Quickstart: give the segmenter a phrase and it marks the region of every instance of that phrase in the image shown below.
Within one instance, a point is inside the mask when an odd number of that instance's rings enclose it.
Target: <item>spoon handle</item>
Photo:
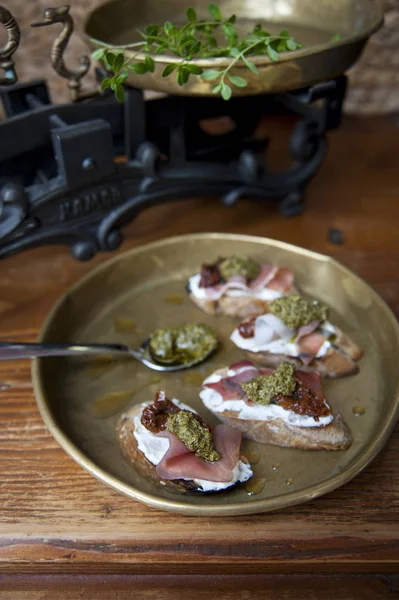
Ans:
[[[30,343],[0,343],[0,360],[9,360],[41,357],[50,356],[66,356],[91,354],[118,353],[131,353],[131,350],[126,346],[118,344],[52,344]]]

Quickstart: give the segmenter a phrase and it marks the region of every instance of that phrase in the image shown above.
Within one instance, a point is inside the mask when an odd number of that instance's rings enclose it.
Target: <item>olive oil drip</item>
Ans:
[[[96,377],[102,374],[111,367],[114,360],[114,357],[110,354],[104,354],[97,357],[91,360],[87,369],[87,374],[92,377]]]
[[[192,372],[187,372],[184,376],[184,382],[185,384],[196,385],[201,385],[205,378],[203,374],[199,372],[194,371]]]
[[[96,418],[107,418],[120,412],[130,401],[134,395],[152,384],[159,383],[162,378],[158,375],[151,375],[146,383],[136,388],[124,391],[114,391],[94,400],[90,406],[90,408]]]
[[[263,490],[265,486],[266,480],[265,478],[259,478],[255,477],[246,482],[245,485],[245,490],[247,494],[251,496],[260,494]]]
[[[118,333],[135,333],[136,331],[136,323],[134,320],[126,318],[120,317],[119,317],[114,320],[114,330]]]
[[[261,458],[259,452],[255,451],[245,451],[244,454],[248,461],[251,465],[255,465],[259,463]]]
[[[180,295],[170,295],[165,298],[165,302],[171,304],[179,305],[183,304],[185,300],[184,296]]]

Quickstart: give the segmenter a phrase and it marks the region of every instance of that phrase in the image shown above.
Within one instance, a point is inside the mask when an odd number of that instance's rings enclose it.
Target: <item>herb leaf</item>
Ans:
[[[118,101],[118,102],[123,103],[124,99],[124,89],[122,85],[120,84],[119,83],[116,87],[115,92],[115,96]]]
[[[220,21],[222,18],[221,12],[219,7],[215,4],[214,3],[210,3],[208,6],[208,10],[211,17],[216,21]]]
[[[112,52],[107,52],[105,56],[105,60],[107,65],[111,68],[112,68],[116,57],[115,54],[111,53]]]
[[[188,82],[190,76],[190,72],[185,64],[180,64],[177,68],[177,82],[179,86],[183,86],[184,84]]]
[[[91,55],[91,58],[94,60],[101,60],[105,57],[106,49],[102,48],[98,48],[98,49],[94,51]]]
[[[101,83],[101,89],[103,90],[108,89],[111,85],[112,79],[110,78],[104,78]]]
[[[202,79],[206,81],[211,81],[218,78],[220,74],[220,72],[216,70],[210,69],[205,71],[202,74]]]
[[[270,59],[274,61],[278,61],[279,60],[279,56],[277,51],[275,50],[268,44],[267,47],[267,53]]]
[[[164,30],[167,35],[170,35],[174,27],[172,23],[170,21],[166,21],[164,25]]]
[[[157,25],[155,25],[151,24],[151,25],[146,26],[144,30],[144,34],[147,36],[157,36],[161,28]]]
[[[171,63],[172,64],[167,65],[163,71],[162,73],[162,77],[166,77],[170,75],[177,67],[179,65],[175,64]]]
[[[148,68],[146,64],[142,62],[137,62],[130,66],[130,69],[136,73],[139,74],[144,74],[148,72]]]
[[[191,64],[187,64],[185,67],[189,72],[196,75],[200,75],[203,73],[203,69],[197,65]]]
[[[252,73],[257,74],[259,73],[258,69],[255,64],[254,64],[246,59],[245,56],[242,56],[242,59],[244,63]]]
[[[118,53],[115,58],[113,64],[113,70],[116,76],[118,74],[121,69],[124,62],[124,56],[122,53]]]
[[[223,82],[221,89],[221,93],[222,97],[224,100],[228,100],[231,98],[232,94],[232,88],[228,85],[224,83]]]
[[[146,56],[144,61],[147,68],[148,72],[154,72],[155,70],[155,63],[153,59],[149,56]]]
[[[246,87],[248,84],[246,80],[241,77],[237,76],[231,76],[229,75],[228,77],[231,83],[236,86],[239,87]]]
[[[197,20],[197,16],[195,11],[193,8],[189,7],[186,12],[187,20],[193,23]]]

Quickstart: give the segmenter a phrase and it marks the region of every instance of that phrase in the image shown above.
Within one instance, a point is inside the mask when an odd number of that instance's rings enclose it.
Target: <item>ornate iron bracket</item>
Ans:
[[[48,8],[44,10],[43,20],[38,22],[32,23],[30,27],[40,27],[52,25],[57,23],[62,24],[62,30],[54,41],[50,55],[52,67],[59,76],[67,79],[72,101],[78,100],[82,98],[81,85],[81,79],[88,73],[91,63],[89,56],[85,55],[80,57],[80,66],[74,69],[68,69],[65,64],[64,59],[64,53],[67,47],[74,28],[73,20],[69,13],[70,6],[64,4],[63,6],[54,8]]]
[[[9,117],[0,127],[0,258],[28,248],[44,244],[68,244],[75,259],[87,260],[100,251],[116,250],[122,240],[121,228],[145,207],[194,195],[221,195],[223,203],[230,206],[244,196],[278,201],[281,212],[288,217],[297,214],[304,209],[304,188],[321,164],[326,150],[325,131],[339,124],[340,107],[345,89],[345,77],[305,91],[291,94],[234,99],[227,104],[217,99],[171,97],[145,102],[141,91],[127,88],[125,105],[119,105],[111,94],[78,104],[51,105],[44,81],[8,87],[0,93]],[[261,117],[275,112],[285,107],[300,117],[289,144],[293,162],[284,172],[272,173],[264,162],[266,143],[255,140],[252,134]],[[226,115],[226,110],[236,125],[235,130],[222,136],[209,136],[198,126],[201,120]],[[124,154],[127,160],[117,164],[114,158]],[[321,102],[312,104],[317,97]]]
[[[0,48],[0,68],[4,70],[4,76],[0,78],[0,85],[14,84],[17,80],[17,76],[13,62],[11,57],[18,48],[20,40],[20,29],[13,15],[5,8],[0,6],[0,23],[6,27],[8,39],[6,43]]]

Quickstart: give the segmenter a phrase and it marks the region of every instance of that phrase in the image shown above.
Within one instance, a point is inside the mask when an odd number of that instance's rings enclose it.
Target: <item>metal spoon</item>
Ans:
[[[210,354],[217,348],[212,349],[200,359],[196,359],[188,363],[166,364],[149,360],[148,355],[144,357],[144,351],[148,343],[147,339],[137,351],[127,346],[119,344],[53,344],[31,343],[0,343],[0,360],[7,360],[33,358],[55,356],[67,356],[91,354],[127,354],[134,358],[151,369],[158,371],[171,372],[189,368],[195,366],[207,359]]]

